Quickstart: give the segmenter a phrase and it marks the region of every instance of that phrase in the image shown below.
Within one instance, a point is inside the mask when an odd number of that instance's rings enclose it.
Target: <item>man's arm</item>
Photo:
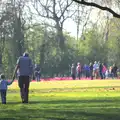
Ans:
[[[13,81],[15,78],[15,76],[20,65],[20,57],[17,61],[13,74],[12,79]]]
[[[13,73],[12,80],[16,79],[15,78],[15,76],[19,67],[17,64],[16,66]]]

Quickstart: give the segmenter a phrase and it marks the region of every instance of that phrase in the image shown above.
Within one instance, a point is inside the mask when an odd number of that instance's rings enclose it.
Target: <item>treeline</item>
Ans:
[[[119,19],[109,19],[109,26],[107,23],[107,28],[105,23],[102,24],[102,26],[97,24],[97,23],[92,26],[88,27],[86,27],[81,36],[77,39],[66,32],[63,32],[62,28],[60,26],[55,29],[54,27],[47,25],[47,23],[31,23],[29,22],[33,20],[28,21],[23,17],[24,11],[21,11],[23,6],[18,4],[17,3],[15,7],[11,2],[11,4],[7,4],[7,7],[3,5],[5,9],[0,10],[1,11],[0,15],[0,72],[4,72],[7,76],[11,76],[16,63],[16,61],[21,54],[25,51],[29,52],[34,64],[40,64],[43,76],[49,76],[54,77],[52,76],[62,74],[67,75],[67,76],[71,74],[69,72],[71,64],[74,63],[80,62],[82,64],[88,64],[95,61],[100,61],[107,64],[109,66],[116,62],[117,66],[119,66],[120,64],[119,60],[120,58],[120,46]],[[61,38],[64,42],[60,42]]]
[[[119,35],[119,31],[115,28],[113,27],[110,32],[107,40],[104,39],[101,31],[98,31],[98,28],[93,28],[86,30],[86,32],[82,35],[84,35],[84,39],[79,39],[79,41],[78,41],[73,37],[66,33],[64,33],[65,39],[65,45],[63,49],[60,48],[56,39],[56,35],[54,31],[47,30],[47,29],[39,25],[36,26],[31,28],[25,31],[24,32],[24,50],[29,52],[34,64],[40,64],[42,70],[42,74],[46,76],[52,76],[60,74],[64,74],[69,75],[69,68],[72,63],[76,63],[79,62],[82,64],[88,64],[95,61],[100,61],[107,64],[108,66],[113,64],[114,62],[118,65],[120,65],[119,61],[120,57],[120,50],[119,43],[120,45]],[[1,49],[2,63],[2,69],[7,75],[11,75],[17,59],[22,53],[23,52],[20,53],[21,48],[20,50],[19,43],[21,46],[21,43],[16,41],[13,42],[14,38],[10,37],[6,37],[4,42],[5,43],[0,45]],[[116,36],[114,35],[117,34]]]

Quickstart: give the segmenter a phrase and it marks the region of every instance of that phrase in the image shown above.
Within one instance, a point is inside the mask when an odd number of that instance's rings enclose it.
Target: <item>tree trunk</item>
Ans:
[[[46,25],[45,28],[44,37],[42,43],[42,44],[40,48],[40,66],[42,71],[45,59],[46,45],[48,47],[46,43],[48,43],[46,41],[48,40],[46,28]]]
[[[14,63],[18,58],[18,57],[22,55],[24,51],[24,34],[22,28],[22,27],[21,23],[22,25],[20,17],[16,17],[14,24],[14,30],[13,43],[12,48],[13,46],[12,50],[13,48],[14,59]]]
[[[40,66],[42,70],[43,68],[45,56],[45,44],[43,44],[40,49]]]
[[[2,55],[0,53],[0,74],[2,71]]]
[[[57,33],[57,37],[56,35],[58,43],[60,48],[62,49],[60,50],[63,50],[65,46],[65,38],[63,34],[63,29],[60,25],[58,21],[56,25]]]
[[[17,36],[15,37],[17,37],[18,51],[18,55],[22,55],[24,51],[24,34],[22,28],[21,21],[20,17],[18,18],[17,19],[17,25],[18,23],[17,28]]]
[[[0,68],[2,64],[2,53],[0,53]]]

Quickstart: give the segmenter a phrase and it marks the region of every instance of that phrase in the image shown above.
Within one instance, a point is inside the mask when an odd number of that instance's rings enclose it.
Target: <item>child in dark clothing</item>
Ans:
[[[90,71],[90,75],[92,81],[93,79],[93,64],[91,62],[89,65]]]
[[[7,86],[12,84],[13,80],[11,81],[10,82],[5,79],[5,75],[1,74],[0,79],[0,91],[2,104],[6,104],[6,96],[7,90]]]
[[[87,78],[89,78],[90,74],[89,75],[90,71],[90,67],[89,66],[85,64],[84,66],[85,76]]]

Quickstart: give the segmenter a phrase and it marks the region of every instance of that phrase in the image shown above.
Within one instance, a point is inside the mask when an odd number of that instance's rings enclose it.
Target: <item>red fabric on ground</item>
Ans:
[[[72,78],[70,77],[57,77],[53,78],[41,78],[40,81],[57,81],[68,80],[72,80]],[[82,78],[79,80],[91,80],[90,78]],[[36,80],[32,80],[32,82],[36,82]],[[76,80],[78,80],[80,79],[76,78]],[[100,79],[101,78],[97,79],[100,80]],[[17,82],[17,80],[14,81]],[[118,79],[119,79],[119,78],[118,77]],[[94,79],[93,78],[93,80],[94,80]],[[103,79],[102,78],[102,80],[103,80]]]

